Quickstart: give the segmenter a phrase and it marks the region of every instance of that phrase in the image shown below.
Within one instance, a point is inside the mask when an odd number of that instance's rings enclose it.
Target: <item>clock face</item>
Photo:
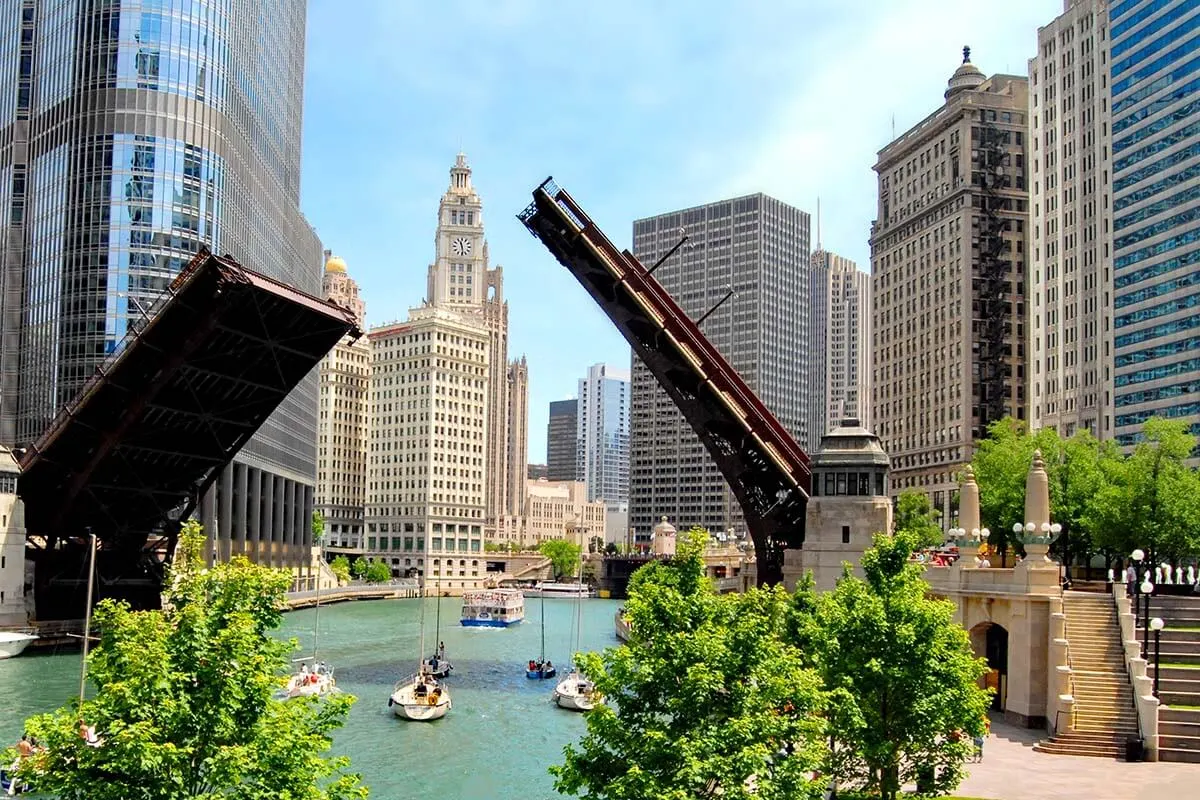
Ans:
[[[458,237],[451,241],[451,249],[454,255],[470,255],[472,248],[472,243],[470,239],[465,237]]]

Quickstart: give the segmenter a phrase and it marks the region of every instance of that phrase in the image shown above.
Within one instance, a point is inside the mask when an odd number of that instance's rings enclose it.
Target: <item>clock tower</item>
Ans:
[[[499,271],[489,271],[482,216],[482,203],[471,182],[471,171],[464,154],[460,153],[450,171],[450,184],[440,203],[435,242],[435,259],[428,272],[427,301],[430,305],[460,309],[479,306],[488,301],[503,302]]]

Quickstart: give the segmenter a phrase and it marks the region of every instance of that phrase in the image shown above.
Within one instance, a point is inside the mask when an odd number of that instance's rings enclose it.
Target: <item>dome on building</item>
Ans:
[[[959,92],[977,88],[985,82],[986,78],[980,70],[970,62],[970,47],[963,47],[963,62],[956,70],[949,80],[947,89],[944,97],[948,99]]]
[[[863,466],[868,465],[890,468],[890,459],[882,447],[878,436],[861,425],[857,418],[844,419],[840,424],[821,439],[820,448],[812,457],[813,467],[829,468],[845,465]]]
[[[326,262],[325,267],[325,273],[347,273],[347,265],[343,258],[339,256],[330,256]]]

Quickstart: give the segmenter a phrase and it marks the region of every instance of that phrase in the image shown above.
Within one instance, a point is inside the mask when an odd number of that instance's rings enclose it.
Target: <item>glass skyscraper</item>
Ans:
[[[587,377],[578,382],[577,453],[576,475],[587,484],[587,498],[589,502],[603,500],[611,511],[627,511],[629,487],[630,403],[630,371],[598,363],[589,368]]]
[[[1115,379],[1114,425],[1118,443],[1133,444],[1144,420],[1155,415],[1186,419],[1200,432],[1200,282],[1200,3],[1193,0],[1125,0],[1109,4],[1113,225],[1113,260]]]
[[[306,15],[305,0],[0,0],[0,252],[3,285],[0,294],[0,443],[19,446],[31,443],[142,318],[171,279],[202,245],[313,295],[321,292],[322,246],[299,210],[301,135]],[[226,554],[240,551],[274,565],[297,565],[306,559],[315,475],[316,373],[290,396],[219,479],[202,506],[202,517]]]

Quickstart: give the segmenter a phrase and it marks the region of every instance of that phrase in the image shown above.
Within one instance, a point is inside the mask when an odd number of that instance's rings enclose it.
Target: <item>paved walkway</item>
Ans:
[[[1044,734],[994,721],[982,764],[969,764],[970,776],[953,794],[989,800],[1181,800],[1200,796],[1200,765],[1176,763],[1131,763],[1105,759],[1056,755],[1034,752],[1031,748]]]

